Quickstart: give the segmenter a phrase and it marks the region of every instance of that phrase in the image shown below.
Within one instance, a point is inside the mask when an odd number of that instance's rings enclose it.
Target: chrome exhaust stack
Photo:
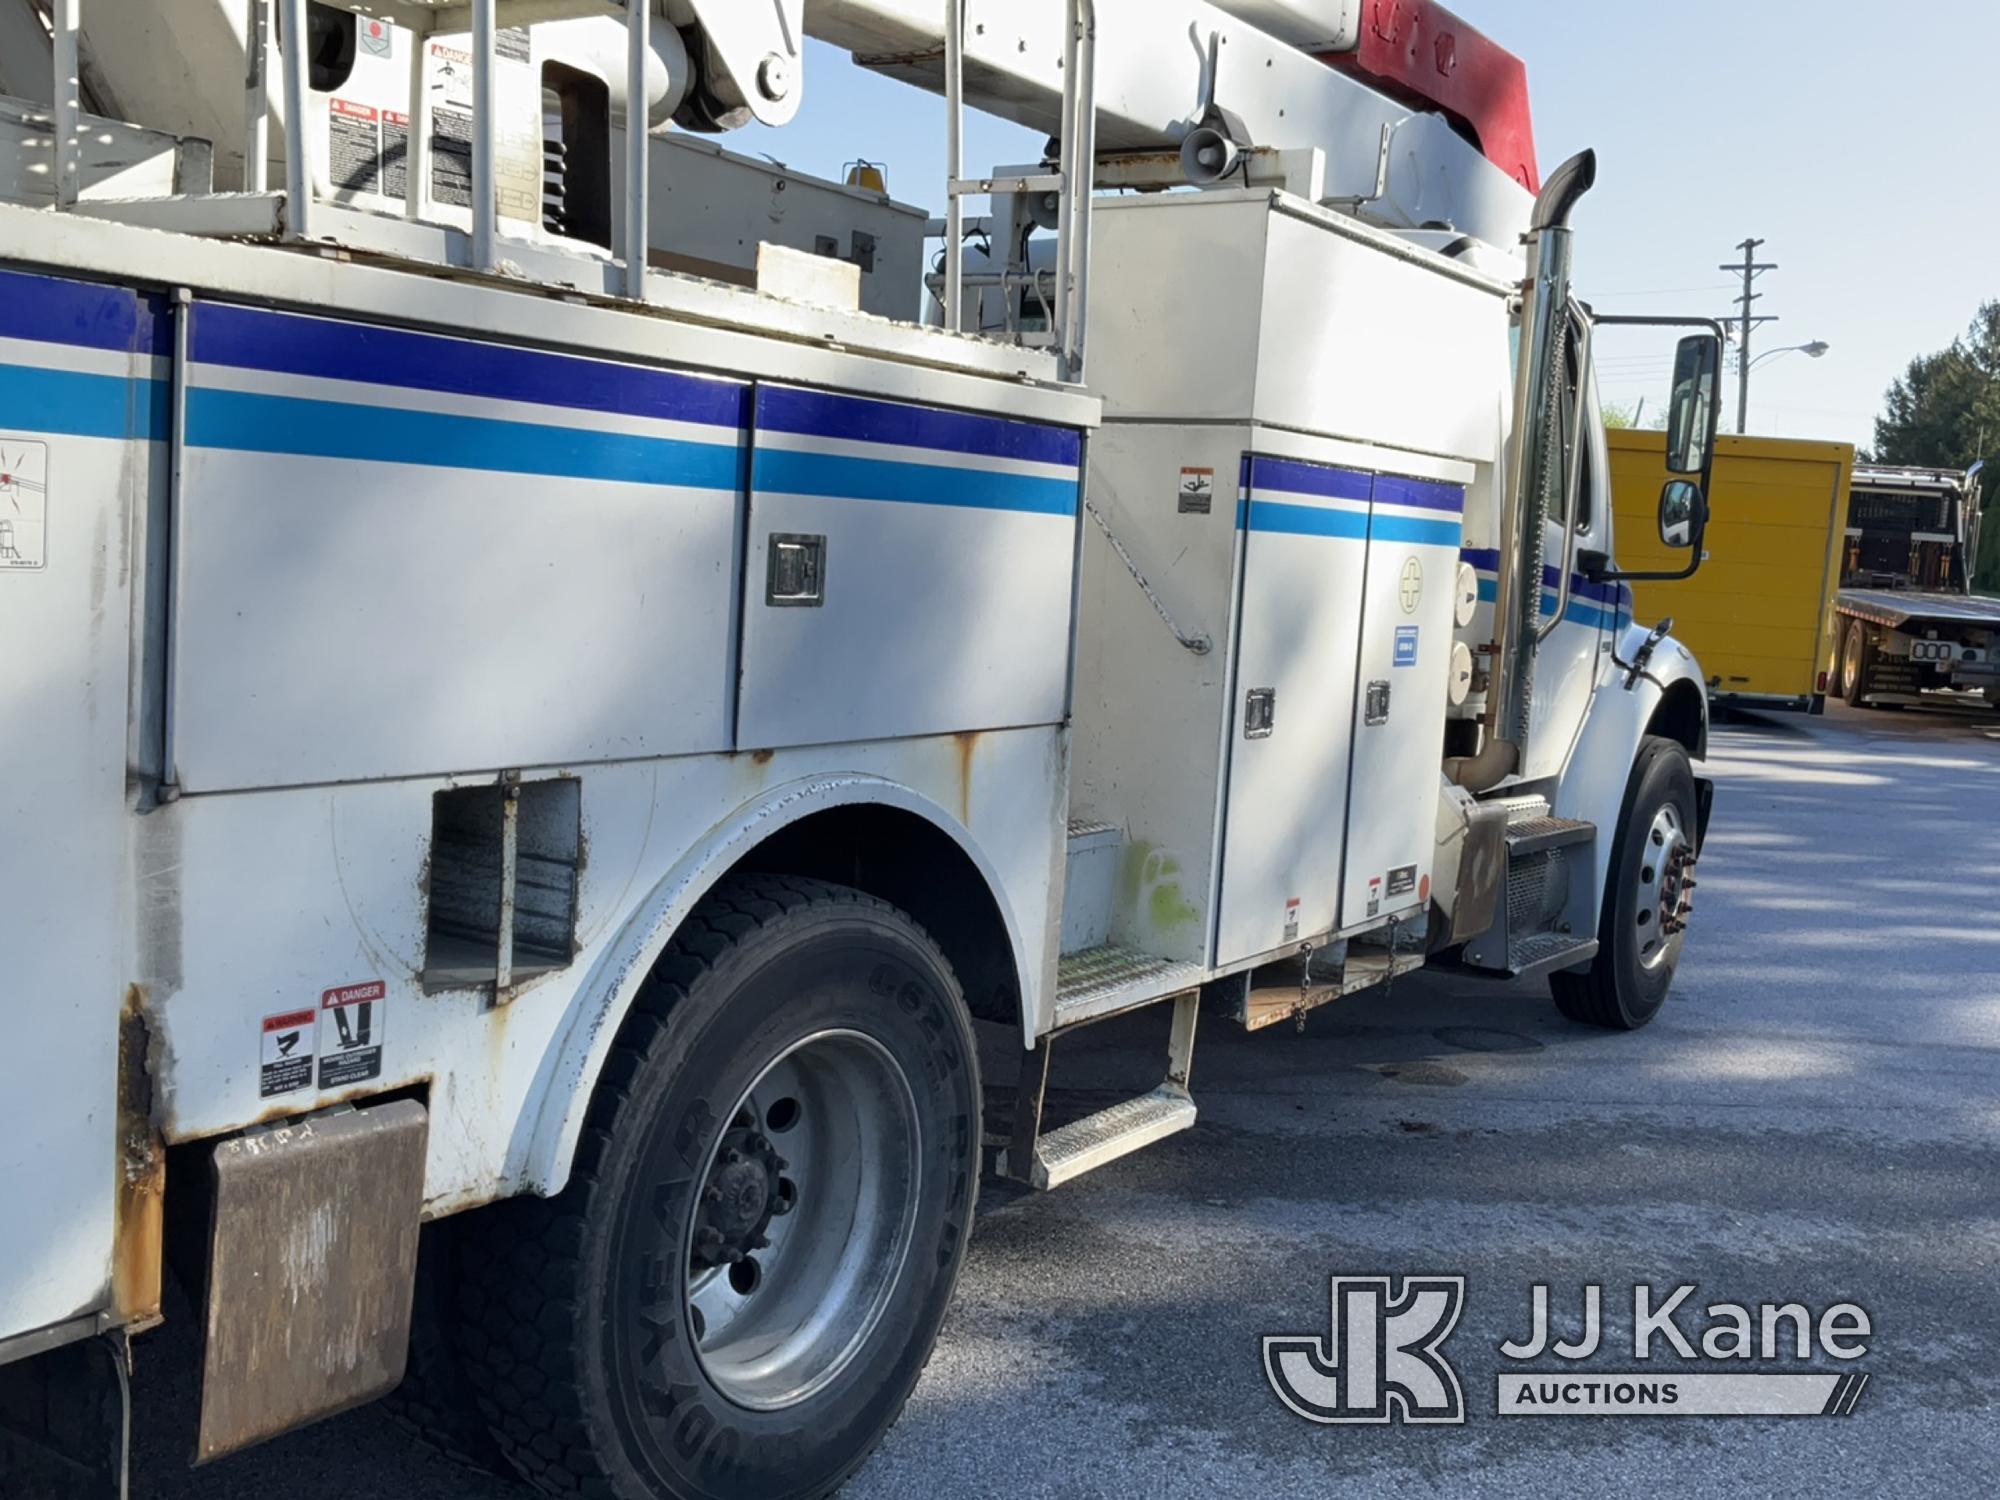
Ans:
[[[1587,150],[1568,160],[1549,178],[1535,204],[1528,239],[1531,274],[1524,284],[1512,435],[1503,501],[1488,703],[1482,746],[1476,755],[1445,762],[1449,779],[1475,793],[1489,790],[1518,771],[1524,761],[1530,725],[1545,565],[1545,524],[1563,483],[1561,406],[1570,315],[1573,238],[1570,215],[1596,178],[1595,153]]]

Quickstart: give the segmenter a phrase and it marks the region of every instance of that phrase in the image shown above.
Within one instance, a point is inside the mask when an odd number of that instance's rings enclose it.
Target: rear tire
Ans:
[[[665,952],[604,1070],[567,1187],[558,1198],[501,1204],[463,1250],[465,1359],[488,1423],[513,1465],[549,1494],[607,1500],[802,1500],[829,1494],[861,1465],[899,1413],[930,1355],[963,1258],[977,1190],[981,1095],[970,1019],[948,961],[910,917],[862,893],[813,880],[760,876],[724,881]]]
[[[1599,932],[1599,950],[1587,971],[1552,975],[1551,990],[1558,1008],[1570,1020],[1613,1029],[1635,1030],[1650,1022],[1664,1003],[1678,965],[1682,937],[1663,931],[1663,911],[1678,907],[1683,872],[1676,869],[1678,848],[1692,851],[1698,816],[1697,793],[1687,751],[1679,742],[1659,737],[1643,739],[1629,782],[1608,868]]]
[[[1871,633],[1861,620],[1846,620],[1843,633],[1840,672],[1841,697],[1851,707],[1864,707],[1866,698],[1874,686],[1872,664],[1874,645]]]

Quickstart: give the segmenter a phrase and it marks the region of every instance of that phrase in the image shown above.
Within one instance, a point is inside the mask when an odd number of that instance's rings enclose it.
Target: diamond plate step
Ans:
[[[1596,826],[1591,822],[1544,815],[1510,822],[1506,831],[1506,839],[1510,860],[1545,851],[1589,842],[1596,834]]]
[[[1572,935],[1552,932],[1539,932],[1519,940],[1508,949],[1508,969],[1516,978],[1530,978],[1586,964],[1594,959],[1601,946],[1596,938],[1579,939]]]
[[[1107,944],[1063,956],[1059,963],[1055,1021],[1058,1028],[1170,995],[1199,984],[1202,971],[1198,963],[1171,960],[1115,944]]]
[[[1031,1187],[1045,1191],[1194,1125],[1197,1114],[1196,1105],[1184,1090],[1166,1084],[1150,1093],[1118,1103],[1040,1137],[1027,1178]],[[1000,1170],[1008,1171],[1004,1158]]]

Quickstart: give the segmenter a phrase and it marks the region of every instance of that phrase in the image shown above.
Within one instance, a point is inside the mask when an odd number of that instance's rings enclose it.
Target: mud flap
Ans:
[[[424,1105],[406,1099],[360,1110],[345,1108],[232,1138],[219,1145],[213,1159],[214,1205],[206,1311],[202,1406],[195,1461],[200,1464],[377,1398],[395,1388],[404,1374],[412,1310],[429,1120]]]
[[[1698,855],[1704,849],[1715,797],[1715,782],[1710,778],[1695,777],[1694,781],[1696,792],[1696,837],[1695,850]]]

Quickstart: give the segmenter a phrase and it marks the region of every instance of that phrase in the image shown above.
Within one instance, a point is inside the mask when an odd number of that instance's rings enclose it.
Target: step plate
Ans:
[[[1193,1126],[1198,1110],[1189,1096],[1177,1089],[1165,1086],[1150,1093],[1112,1106],[1042,1136],[1037,1146],[1030,1185],[1041,1190],[1053,1188],[1107,1163]]]
[[[1543,932],[1535,934],[1514,944],[1508,952],[1508,971],[1515,977],[1532,977],[1589,963],[1599,951],[1599,942],[1594,938],[1580,940],[1569,934]]]
[[[1596,832],[1595,825],[1587,821],[1544,816],[1509,823],[1505,833],[1510,858],[1518,858],[1551,849],[1570,847],[1590,842]]]
[[[1172,995],[1200,984],[1202,973],[1200,964],[1170,960],[1113,944],[1076,952],[1060,958],[1055,1022],[1058,1028]]]

